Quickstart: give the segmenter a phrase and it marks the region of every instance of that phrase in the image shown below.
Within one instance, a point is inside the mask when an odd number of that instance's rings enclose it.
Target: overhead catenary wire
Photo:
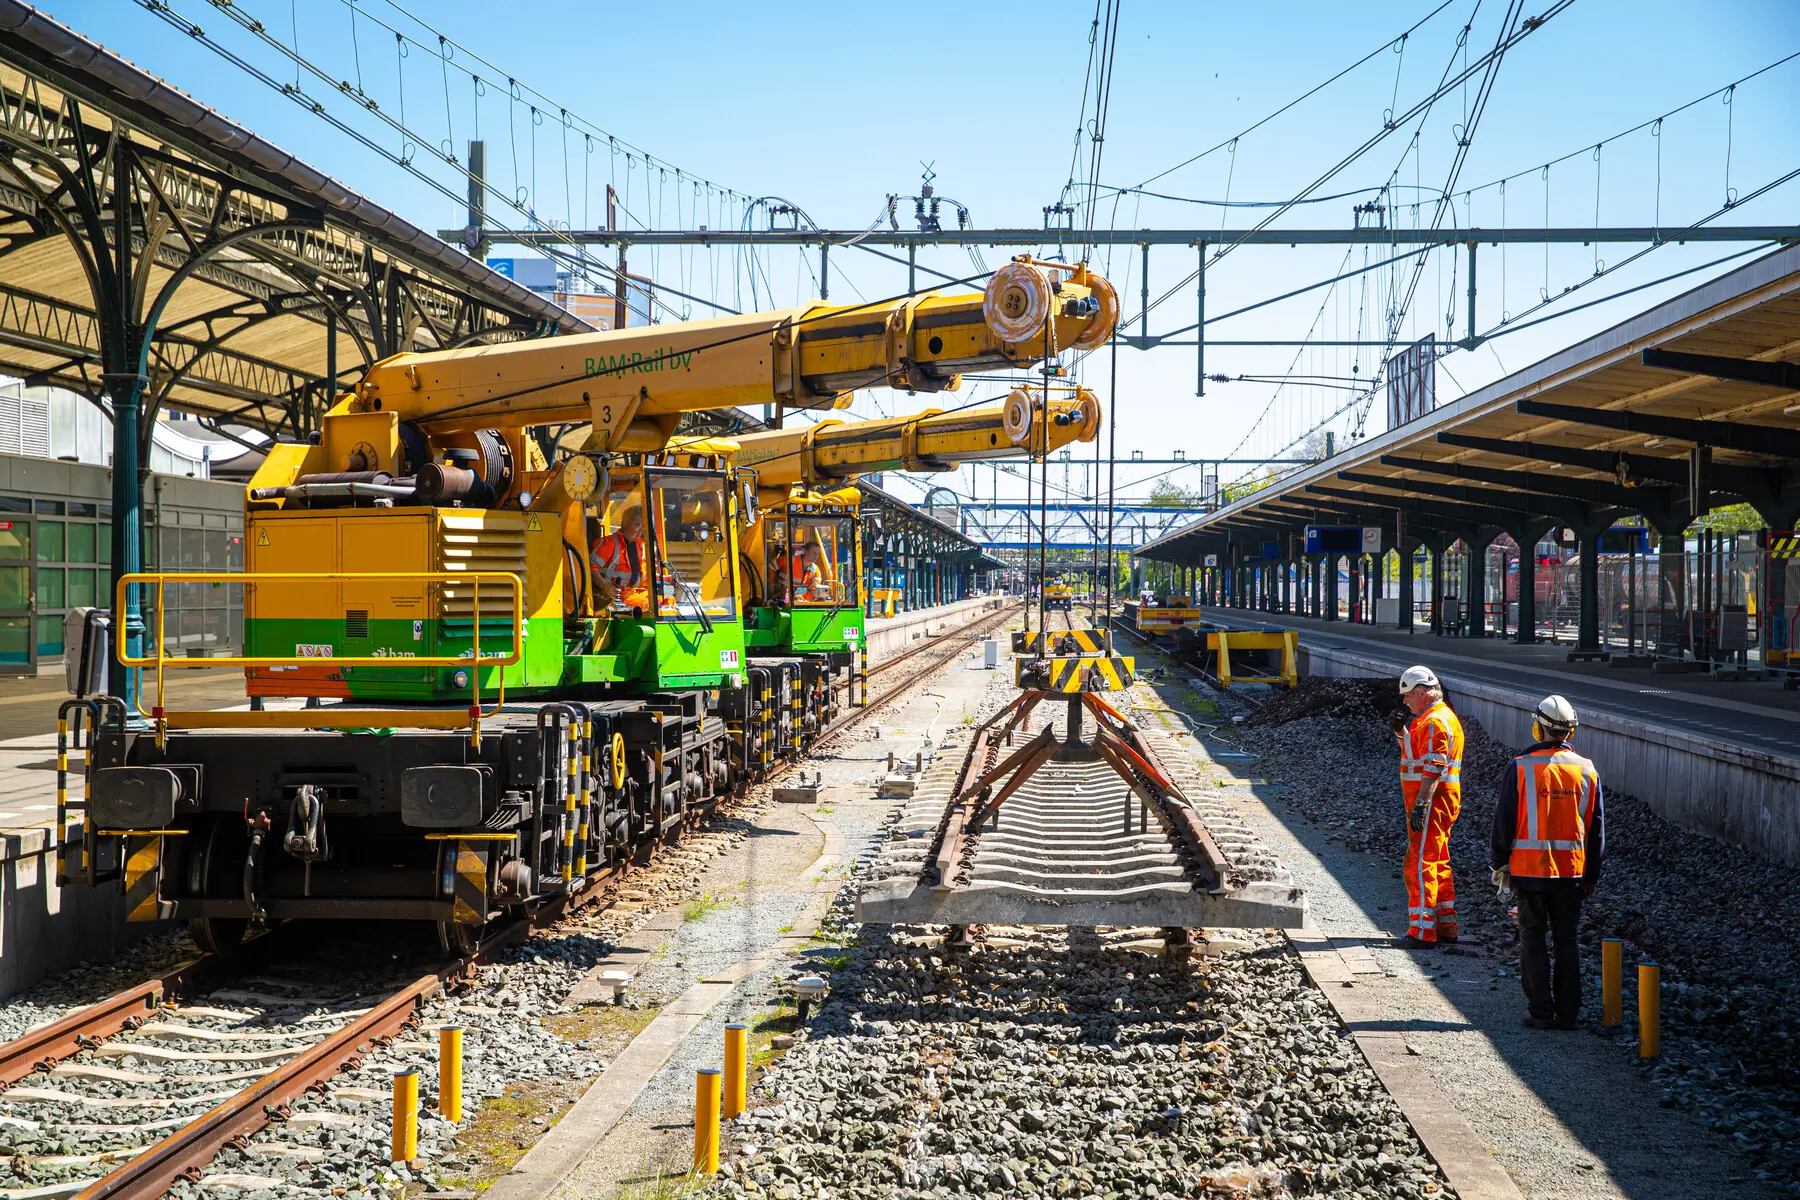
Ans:
[[[404,147],[399,152],[382,145],[326,108],[323,102],[307,94],[301,86],[282,82],[206,33],[200,26],[177,11],[168,0],[135,0],[140,5],[273,90],[289,97],[302,107],[390,163],[405,170],[447,198],[459,200],[458,194],[438,179],[421,169]],[[330,74],[273,35],[265,25],[235,3],[210,0],[243,29],[333,90],[350,95],[360,109],[416,145],[423,141],[422,135],[400,123],[358,86],[352,89],[346,81],[333,80]],[[569,266],[574,273],[592,283],[596,274],[614,278],[615,269],[592,258],[581,245],[568,238],[565,231],[558,246],[539,245],[540,252]],[[501,200],[541,230],[557,231],[541,224],[519,194],[515,143],[515,193],[511,196],[495,191]],[[476,179],[452,154],[446,163],[468,183]],[[731,309],[700,298],[681,296],[726,312]],[[675,311],[652,295],[652,301],[674,316]],[[494,228],[501,233],[520,232],[498,223]],[[659,284],[657,290],[680,295],[671,288]],[[516,82],[509,80],[509,94]]]

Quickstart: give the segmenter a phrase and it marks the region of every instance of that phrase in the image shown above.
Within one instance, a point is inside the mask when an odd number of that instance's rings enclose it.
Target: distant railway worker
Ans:
[[[1551,694],[1537,706],[1533,728],[1534,744],[1515,760],[1505,776],[1492,827],[1491,852],[1494,883],[1504,891],[1510,887],[1517,899],[1522,948],[1520,977],[1530,1010],[1522,1023],[1529,1028],[1577,1029],[1581,1003],[1580,952],[1577,937],[1581,901],[1597,888],[1604,846],[1602,787],[1593,763],[1573,751],[1570,744],[1578,722],[1576,712],[1564,697]],[[1546,942],[1547,931],[1554,948],[1554,973]]]
[[[632,504],[621,511],[618,519],[619,527],[614,533],[598,538],[592,544],[590,557],[595,593],[602,606],[609,607],[617,603],[629,608],[648,608],[645,559],[645,521],[642,507]]]
[[[1400,777],[1409,833],[1404,870],[1409,902],[1406,946],[1417,948],[1458,941],[1459,930],[1448,842],[1461,805],[1460,775],[1465,737],[1459,719],[1444,701],[1440,681],[1427,666],[1412,666],[1401,675],[1398,688],[1411,720],[1396,716],[1393,725],[1401,753]]]

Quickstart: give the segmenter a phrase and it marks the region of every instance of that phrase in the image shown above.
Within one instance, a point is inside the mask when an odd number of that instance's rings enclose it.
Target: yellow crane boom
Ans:
[[[981,296],[931,294],[843,307],[819,304],[787,310],[436,352],[397,355],[374,364],[356,389],[351,411],[390,413],[432,434],[568,422],[592,422],[599,450],[640,451],[660,449],[683,412],[776,402],[792,408],[842,407],[849,392],[866,386],[931,392],[956,388],[964,371],[1021,367],[1068,349],[1091,349],[1107,341],[1117,320],[1118,306],[1112,286],[1082,265],[1043,264],[1024,256],[997,271]]]
[[[1101,431],[1100,405],[1086,388],[1069,388],[1062,394],[1052,393],[1047,403],[1023,390],[1014,391],[1003,404],[949,413],[934,408],[912,416],[854,422],[825,420],[808,427],[734,435],[739,450],[732,457],[733,465],[756,468],[759,487],[817,486],[884,470],[949,471],[965,462],[1046,454],[1076,441],[1091,443]]]

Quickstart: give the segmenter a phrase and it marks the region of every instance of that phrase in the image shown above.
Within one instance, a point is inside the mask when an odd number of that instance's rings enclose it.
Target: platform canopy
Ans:
[[[861,509],[866,524],[871,524],[873,536],[865,550],[866,557],[887,553],[918,556],[943,565],[961,565],[981,573],[1001,569],[1007,564],[984,550],[980,542],[934,515],[892,494],[866,478],[855,482],[863,497]]]
[[[145,410],[176,409],[294,437],[310,430],[335,385],[353,384],[367,364],[389,354],[590,328],[572,315],[19,0],[0,0],[0,372],[66,387],[103,401],[107,375],[136,374],[147,333]]]
[[[1379,527],[1383,547],[1459,539],[1482,546],[1502,531],[1526,545],[1554,526],[1573,530],[1585,543],[1621,518],[1641,517],[1660,536],[1677,536],[1696,516],[1722,504],[1750,503],[1773,529],[1792,528],[1800,506],[1800,245],[1783,247],[1451,403],[1304,468],[1142,547],[1140,556],[1172,564],[1230,566],[1261,558],[1292,559],[1302,554],[1307,525]]]

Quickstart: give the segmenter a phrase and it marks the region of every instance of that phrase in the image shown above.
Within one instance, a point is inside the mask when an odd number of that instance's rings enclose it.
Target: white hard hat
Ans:
[[[1541,701],[1536,710],[1535,723],[1538,728],[1540,740],[1545,740],[1550,733],[1566,738],[1578,725],[1578,716],[1570,703],[1564,696],[1552,694]]]
[[[1405,670],[1399,678],[1399,693],[1404,696],[1416,688],[1423,687],[1439,687],[1439,680],[1431,669],[1422,665],[1416,665]]]

